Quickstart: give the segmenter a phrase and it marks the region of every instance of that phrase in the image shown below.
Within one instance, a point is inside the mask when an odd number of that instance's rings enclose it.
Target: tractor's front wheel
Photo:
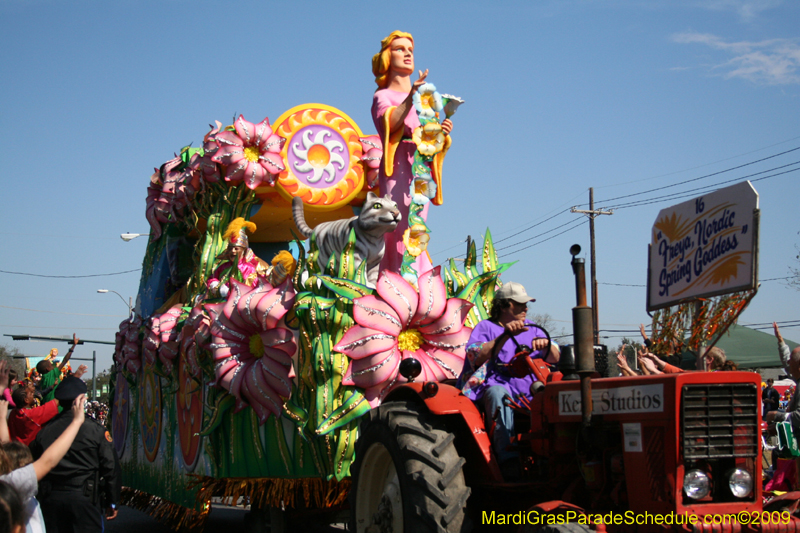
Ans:
[[[471,490],[465,485],[462,469],[465,460],[459,456],[453,443],[454,438],[437,419],[412,402],[388,402],[370,412],[362,423],[359,440],[356,444],[356,459],[351,471],[352,477],[350,530],[358,533],[445,532],[464,532],[470,530],[464,509]]]

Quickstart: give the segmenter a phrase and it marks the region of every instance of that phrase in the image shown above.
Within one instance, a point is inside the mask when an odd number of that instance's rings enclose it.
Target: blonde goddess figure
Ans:
[[[400,272],[404,250],[402,235],[408,227],[409,206],[411,202],[410,187],[413,179],[412,168],[416,146],[412,139],[413,131],[420,126],[419,118],[413,108],[413,95],[426,80],[429,70],[419,71],[417,80],[412,83],[411,78],[414,73],[414,42],[411,34],[399,31],[395,31],[381,41],[381,49],[372,59],[372,68],[378,88],[374,94],[372,108],[373,121],[384,146],[383,160],[379,172],[379,184],[382,195],[388,194],[401,211],[402,219],[395,230],[385,236],[386,251],[380,268]],[[432,268],[429,255],[425,251],[416,258],[415,270],[419,275]],[[452,122],[446,118],[442,123],[442,131],[448,136],[452,128]],[[427,219],[428,204],[419,214],[423,219]]]

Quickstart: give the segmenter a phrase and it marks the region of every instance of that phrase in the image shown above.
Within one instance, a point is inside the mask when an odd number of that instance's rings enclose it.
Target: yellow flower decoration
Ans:
[[[420,154],[427,156],[432,156],[442,151],[445,141],[445,137],[441,125],[435,122],[430,122],[421,127],[416,128],[412,135],[412,139],[415,143]]]
[[[426,230],[425,226],[418,224],[414,224],[403,233],[403,242],[407,250],[411,256],[416,257],[426,251],[430,237]]]

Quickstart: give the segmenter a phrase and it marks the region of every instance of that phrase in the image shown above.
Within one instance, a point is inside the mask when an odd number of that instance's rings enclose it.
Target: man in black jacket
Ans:
[[[39,499],[48,533],[71,531],[80,532],[103,532],[103,507],[106,507],[106,518],[110,520],[117,516],[116,504],[119,500],[121,488],[121,475],[118,458],[112,444],[110,434],[100,424],[88,418],[84,422],[70,449],[56,467],[40,482]],[[36,459],[53,443],[69,424],[72,418],[71,411],[65,407],[65,411],[58,415],[42,428],[31,445],[33,455]],[[69,406],[77,396],[86,392],[87,388],[82,380],[71,376],[64,379],[56,388],[55,397],[64,406]]]
[[[766,382],[766,387],[762,392],[762,398],[763,410],[762,417],[765,417],[769,411],[777,411],[780,404],[780,395],[777,390],[773,386],[774,381],[770,377]]]

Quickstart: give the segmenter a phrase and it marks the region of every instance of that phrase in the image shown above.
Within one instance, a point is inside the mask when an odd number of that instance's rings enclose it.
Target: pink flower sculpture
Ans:
[[[160,337],[160,342],[158,348],[158,357],[161,362],[166,373],[171,373],[173,362],[178,354],[179,346],[177,324],[182,312],[182,304],[177,304],[158,317],[158,333]]]
[[[204,137],[203,145],[204,155],[195,154],[190,160],[188,168],[195,169],[199,172],[202,179],[205,183],[217,183],[220,178],[220,172],[219,165],[212,160],[219,148],[219,144],[216,139],[216,136],[219,132],[221,128],[221,122],[215,121],[216,127],[210,125],[211,129]]]
[[[266,283],[252,288],[233,280],[226,303],[205,305],[213,320],[211,325],[212,349],[215,364],[216,384],[230,392],[237,400],[236,410],[241,410],[248,403],[255,411],[262,425],[272,413],[278,418],[291,392],[291,380],[293,376],[292,359],[297,347],[291,331],[282,326],[281,319],[294,305],[295,293],[289,280],[275,288]]]
[[[363,153],[361,160],[363,162],[365,170],[365,182],[368,188],[372,189],[378,185],[378,175],[383,153],[382,141],[378,135],[374,135],[359,139],[362,145]]]
[[[353,359],[343,378],[343,384],[365,388],[365,396],[372,407],[377,407],[387,392],[397,383],[407,381],[397,373],[401,359],[413,357],[421,363],[422,371],[418,381],[438,381],[457,378],[462,369],[465,356],[465,346],[472,330],[462,325],[473,304],[460,298],[447,299],[445,286],[440,276],[440,266],[419,277],[419,292],[397,273],[382,271],[377,283],[377,296],[369,295],[354,299],[354,319],[356,324],[348,330],[334,349]]]
[[[135,315],[132,320],[128,319],[123,320],[120,324],[120,328],[116,335],[116,343],[115,347],[114,360],[119,370],[127,370],[134,373],[138,372],[140,366],[139,333],[139,329],[141,325],[141,318]]]
[[[164,210],[160,200],[161,195],[162,185],[160,179],[160,172],[156,168],[154,173],[150,179],[150,185],[147,190],[148,194],[146,200],[146,217],[152,229],[151,234],[154,240],[160,239],[162,231],[161,222],[156,214],[157,206],[159,211]]]
[[[273,133],[267,118],[256,125],[246,121],[241,114],[234,124],[235,131],[223,131],[216,134],[215,138],[220,147],[211,159],[212,161],[226,166],[224,180],[236,182],[244,180],[248,188],[255,189],[264,182],[271,186],[274,185],[276,175],[286,169],[280,153],[285,139]]]
[[[197,305],[190,312],[189,316],[185,322],[178,339],[181,347],[181,352],[186,356],[188,364],[192,374],[199,374],[201,370],[198,351],[208,349],[211,337],[210,332],[210,328],[211,320],[209,315],[204,309],[202,305]]]
[[[148,319],[145,329],[145,335],[142,344],[142,353],[145,365],[152,366],[155,362],[157,354],[157,351],[160,345],[159,322],[159,317],[157,315]]]

